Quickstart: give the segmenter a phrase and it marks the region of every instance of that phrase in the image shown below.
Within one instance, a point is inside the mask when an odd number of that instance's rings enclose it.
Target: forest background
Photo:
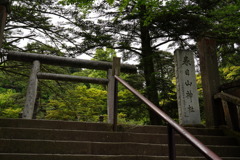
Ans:
[[[120,74],[123,78],[173,118],[178,120],[173,58],[172,53],[162,50],[164,44],[169,44],[169,48],[187,49],[193,51],[197,60],[199,55],[195,44],[202,36],[217,40],[217,51],[221,83],[239,79],[240,65],[240,16],[240,0],[134,0],[60,0],[42,0],[30,1],[12,0],[11,12],[8,16],[5,30],[4,49],[10,50],[75,58],[83,54],[87,54],[94,60],[111,61],[114,56],[121,54],[123,62],[133,59],[138,62],[138,74]],[[107,121],[106,94],[106,86],[80,83],[41,80],[38,94],[37,109],[34,117],[41,119],[68,120],[97,122],[100,115]],[[31,64],[2,60],[0,66],[0,118],[18,118],[23,109],[26,92],[26,88],[31,68]],[[119,85],[119,123],[150,124],[159,124],[161,121],[129,92]],[[56,73],[102,78],[107,78],[107,73],[103,71],[45,65],[41,65],[41,70],[45,72]],[[197,78],[203,123],[204,123],[204,116],[202,98],[201,77],[198,71]]]

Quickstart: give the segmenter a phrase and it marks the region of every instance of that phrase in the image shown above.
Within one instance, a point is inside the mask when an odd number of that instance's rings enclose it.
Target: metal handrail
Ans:
[[[183,138],[184,138],[201,153],[208,159],[211,160],[222,160],[222,158],[221,158],[212,151],[196,138],[185,129],[179,125],[165,113],[161,110],[155,105],[142,95],[136,90],[132,87],[125,81],[119,77],[115,75],[115,79],[118,81],[135,95],[140,99],[148,106],[154,111],[164,120],[168,123],[168,131],[170,134],[168,135],[169,141],[169,158],[170,160],[174,160],[176,159],[175,146],[175,142],[173,138],[173,130],[180,134]]]

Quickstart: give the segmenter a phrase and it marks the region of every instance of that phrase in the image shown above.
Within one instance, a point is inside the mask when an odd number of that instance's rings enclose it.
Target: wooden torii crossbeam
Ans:
[[[72,58],[56,56],[39,54],[33,53],[28,53],[2,50],[2,55],[7,56],[7,60],[11,60],[27,62],[33,63],[33,65],[30,76],[28,86],[25,104],[23,112],[22,118],[29,119],[33,118],[35,103],[37,95],[38,85],[38,80],[41,79],[57,80],[64,81],[70,81],[79,82],[100,84],[104,84],[108,86],[108,96],[107,100],[108,116],[108,122],[111,124],[116,124],[117,121],[116,110],[117,84],[114,76],[120,74],[120,71],[126,73],[136,73],[137,71],[136,66],[127,64],[120,64],[120,58],[114,57],[113,62],[95,61],[87,60]],[[73,67],[80,68],[84,68],[101,70],[105,70],[109,73],[106,79],[102,78],[95,78],[76,76],[66,75],[62,74],[44,73],[40,72],[40,64],[47,64],[52,65]]]

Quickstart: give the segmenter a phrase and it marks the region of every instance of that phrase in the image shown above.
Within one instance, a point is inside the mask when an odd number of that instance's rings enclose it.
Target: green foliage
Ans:
[[[83,13],[84,13],[83,17],[85,17],[86,14],[89,14],[91,9],[94,2],[94,0],[79,0],[81,1],[77,0],[60,0],[59,3],[60,4],[65,5],[69,5],[74,4],[79,8],[80,8]],[[107,0],[110,2],[111,2],[111,0]]]
[[[230,41],[239,39],[240,38],[236,35],[239,35],[240,31],[239,29],[240,21],[239,19],[240,15],[240,2],[238,1],[231,0],[230,2],[222,1],[220,1],[216,7],[217,8],[212,9],[209,14],[210,14],[212,18],[210,19],[209,17],[209,21],[212,21],[213,28],[212,32],[215,32],[213,33],[219,36],[217,37],[226,41],[225,37],[226,39],[227,37],[227,41]]]
[[[218,53],[219,61],[219,67],[220,75],[222,83],[230,82],[236,80],[240,79],[239,75],[240,71],[239,69],[240,64],[238,59],[240,58],[240,49],[239,44],[233,43],[229,43],[227,44],[221,44],[218,48],[217,55]]]
[[[20,113],[22,112],[22,108],[15,108],[15,109],[11,107],[9,108],[4,109],[6,110],[2,110],[2,113],[0,117],[3,118],[19,118]]]
[[[225,67],[220,69],[221,73],[222,71],[222,76],[224,77],[226,81],[232,81],[240,79],[240,66],[228,66],[230,67]]]
[[[103,61],[111,62],[114,56],[115,58],[116,56],[116,52],[115,50],[110,48],[105,48],[107,49],[97,49],[95,54],[94,55],[92,60]]]
[[[13,92],[13,91],[9,89],[8,91],[7,89],[7,91],[0,94],[0,104],[1,108],[15,107],[18,105],[14,103],[14,100],[17,95],[17,94]]]
[[[144,105],[143,102],[139,101],[129,90],[125,89],[118,92],[118,103],[119,101],[118,108],[119,106],[118,112],[124,114],[125,116],[124,118],[126,122],[135,122],[143,124],[149,124],[149,119],[147,106]]]
[[[73,4],[74,3],[78,5],[78,7],[82,7],[91,6],[94,0],[62,0],[58,3],[66,5]]]
[[[175,76],[173,55],[171,53],[162,51],[158,51],[160,52],[155,53],[154,57],[155,71],[155,75],[157,83],[156,86],[159,93],[158,92],[159,98],[159,103],[161,107],[161,109],[165,112],[171,117],[175,119],[179,118],[178,117],[177,106],[176,86],[177,85],[173,83],[173,79]]]
[[[100,115],[102,115],[106,114],[106,91],[104,91],[94,88],[87,89],[87,87],[85,86],[79,86],[72,90],[68,90],[65,95],[67,100],[69,101],[57,100],[50,100],[48,104],[47,105],[47,110],[46,119],[62,119],[66,120],[66,119],[82,121],[97,121]]]
[[[21,105],[21,98],[19,97],[19,93],[17,93],[14,91],[9,89],[4,92],[0,92],[0,117],[3,118],[17,118],[19,117],[19,113],[21,112],[23,107]]]
[[[32,43],[28,43],[25,47],[26,50],[32,53],[45,54],[49,55],[64,56],[64,53],[63,53],[58,49],[54,47],[47,44],[43,44],[38,42],[34,42]]]
[[[107,1],[111,6],[114,2],[114,0],[107,0]]]
[[[110,49],[108,48],[102,49],[98,48],[96,51],[96,52],[91,60],[98,61],[104,61],[111,62],[114,56],[115,57],[116,55],[116,51],[114,49]],[[88,69],[84,69],[78,72],[73,73],[72,75],[79,76],[95,78],[102,78],[106,79],[107,77],[107,73],[106,71],[98,70]],[[91,87],[92,87],[100,89],[106,89],[106,86],[104,85],[100,86],[100,85],[85,83],[84,85],[90,88]]]
[[[3,65],[0,65],[0,77],[1,81],[0,82],[0,117],[5,118],[18,118],[21,111],[22,111],[24,104],[24,98],[26,94],[26,89],[27,77],[25,77],[25,74],[28,74],[30,69],[28,65],[23,65],[22,63],[16,62],[7,62]]]

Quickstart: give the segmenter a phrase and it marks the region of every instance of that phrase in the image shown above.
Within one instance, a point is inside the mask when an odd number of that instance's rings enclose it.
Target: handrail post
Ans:
[[[113,60],[113,64],[112,69],[108,70],[108,81],[109,79],[108,86],[108,98],[107,102],[108,110],[108,123],[112,124],[113,126],[113,130],[116,131],[117,129],[117,99],[118,87],[118,83],[114,76],[115,75],[119,75],[120,73],[120,58],[114,57]]]
[[[225,120],[228,126],[232,129],[234,129],[233,124],[231,118],[231,117],[229,109],[228,102],[223,99],[221,99],[222,104],[225,117]]]
[[[220,92],[215,95],[214,96],[215,99],[221,99],[223,111],[226,124],[232,129],[237,131],[240,130],[240,112],[239,108],[240,102],[240,98],[235,95],[227,93],[223,92]],[[229,102],[231,103],[228,103]]]
[[[167,125],[168,135],[168,142],[169,156],[169,160],[176,160],[176,145],[175,147],[176,142],[175,144],[174,130],[170,124]]]
[[[29,80],[29,82],[27,90],[26,99],[24,108],[22,118],[27,119],[32,119],[33,117],[35,103],[37,95],[38,82],[37,73],[39,72],[40,68],[40,62],[37,60],[36,59],[33,63],[33,65],[31,73]]]

